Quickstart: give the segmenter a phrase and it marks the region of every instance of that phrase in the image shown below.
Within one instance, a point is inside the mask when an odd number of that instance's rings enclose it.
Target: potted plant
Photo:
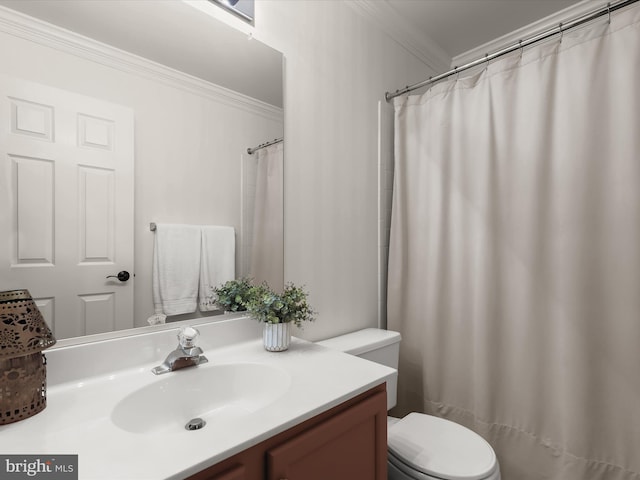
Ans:
[[[230,312],[239,312],[248,310],[246,305],[253,293],[253,286],[251,281],[248,277],[229,281],[217,287],[213,288],[214,300],[215,304],[224,310]]]
[[[313,321],[316,314],[307,302],[308,295],[303,288],[288,282],[282,293],[277,293],[271,290],[266,283],[253,287],[245,306],[250,316],[264,324],[263,337],[265,349],[269,351],[282,351],[288,349],[291,337],[291,324],[301,327],[303,321]]]

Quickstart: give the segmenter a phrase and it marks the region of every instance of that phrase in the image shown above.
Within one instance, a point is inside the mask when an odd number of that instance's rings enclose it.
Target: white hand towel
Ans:
[[[173,315],[196,312],[197,302],[201,248],[201,235],[200,226],[188,225],[158,224],[156,228],[153,262],[153,292],[155,313],[163,313],[167,315]]]
[[[202,226],[201,231],[202,236],[201,247],[200,284],[199,307],[200,311],[208,311],[216,309],[213,296],[213,288],[235,278],[235,232],[233,227],[225,226]]]

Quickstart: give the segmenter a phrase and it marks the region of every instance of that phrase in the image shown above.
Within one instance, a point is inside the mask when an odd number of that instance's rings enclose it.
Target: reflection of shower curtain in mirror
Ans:
[[[284,284],[283,265],[283,142],[257,150],[257,172],[253,232],[253,239],[251,253],[251,259],[250,276],[258,283],[265,281],[274,289],[280,290]]]

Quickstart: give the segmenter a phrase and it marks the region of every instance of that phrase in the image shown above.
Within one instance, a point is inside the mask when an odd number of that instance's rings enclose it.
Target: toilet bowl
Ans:
[[[454,422],[433,416],[414,412],[401,419],[388,417],[388,480],[500,480],[500,471],[498,462],[492,447],[479,435],[467,428]],[[396,332],[370,328],[328,339],[317,343],[328,348],[338,350],[398,369],[400,334]],[[387,383],[387,396],[388,410],[395,406],[397,398],[397,383],[395,379]]]

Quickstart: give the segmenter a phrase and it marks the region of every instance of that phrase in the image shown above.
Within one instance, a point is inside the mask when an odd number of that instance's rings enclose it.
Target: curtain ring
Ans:
[[[523,53],[523,42],[521,38],[519,41],[520,58],[522,59]]]
[[[485,64],[485,72],[488,68],[490,63],[489,60],[489,55],[487,52],[485,55],[486,66]]]
[[[611,21],[611,3],[607,3],[608,22],[610,25]]]
[[[458,67],[456,66],[454,66],[454,70],[456,77],[456,83],[459,79],[459,74]]]
[[[562,42],[564,33],[563,26],[563,24],[561,23],[559,23],[558,28],[559,28],[560,38],[560,43]]]

